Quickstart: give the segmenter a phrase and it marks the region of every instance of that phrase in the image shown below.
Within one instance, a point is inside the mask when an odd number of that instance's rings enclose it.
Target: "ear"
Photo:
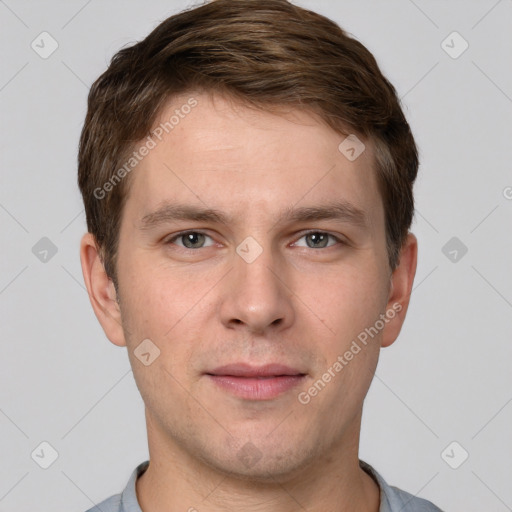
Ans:
[[[391,276],[390,290],[386,310],[389,319],[383,331],[381,347],[386,347],[391,345],[397,338],[400,332],[405,319],[408,307],[417,265],[417,238],[411,233],[409,233],[400,253],[400,258],[399,263]]]
[[[86,233],[81,239],[80,254],[83,275],[85,283],[94,312],[104,331],[109,340],[114,344],[120,346],[125,346],[126,343],[121,321],[121,313],[117,299],[117,295],[113,282],[109,277],[105,271],[94,236],[90,233]]]

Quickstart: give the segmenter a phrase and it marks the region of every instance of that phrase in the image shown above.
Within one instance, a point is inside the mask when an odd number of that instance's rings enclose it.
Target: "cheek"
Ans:
[[[309,417],[314,418],[322,417],[322,437],[329,439],[335,438],[339,436],[340,429],[344,429],[356,419],[360,413],[362,404],[370,386],[377,365],[379,353],[378,345],[370,345],[364,346],[360,344],[356,347],[350,343],[344,347],[340,346],[328,356],[326,365],[322,368],[321,373],[317,374],[300,396],[300,402],[306,409]]]
[[[201,288],[184,272],[167,268],[162,265],[148,259],[134,257],[130,259],[126,258],[119,266],[119,281],[122,304],[123,323],[127,329],[138,336],[151,337],[162,340],[170,337],[180,327],[182,322],[191,312],[194,305],[199,299],[201,295]]]
[[[328,329],[324,333],[334,339],[334,344],[339,351],[366,328],[373,325],[385,308],[387,301],[387,284],[380,269],[376,265],[368,264],[360,267],[352,266],[334,268],[330,271],[303,281],[299,284],[297,294],[309,307],[314,315],[323,322]]]
[[[194,360],[194,354],[202,345],[202,341],[205,337],[205,306],[208,302],[205,293],[214,285],[203,274],[169,267],[168,262],[156,264],[154,259],[133,258],[129,261],[127,257],[120,268],[119,281],[121,296],[121,311],[124,329],[134,374],[142,389],[158,389],[158,382],[165,383],[173,389],[176,382],[172,377],[181,382],[185,382],[194,377],[194,369],[189,362]],[[140,343],[147,338],[157,347],[158,358],[147,368],[135,359]],[[178,385],[174,392],[179,393]],[[129,272],[122,271],[130,268]]]
[[[168,269],[167,273],[155,266],[126,262],[132,265],[130,273],[120,274],[121,312],[130,361],[138,388],[145,402],[151,409],[158,410],[168,404],[171,396],[174,402],[187,402],[182,385],[191,378],[188,362],[191,358],[201,336],[197,314],[198,309],[194,306],[204,293],[189,280],[182,277],[183,273],[177,273],[171,279]]]

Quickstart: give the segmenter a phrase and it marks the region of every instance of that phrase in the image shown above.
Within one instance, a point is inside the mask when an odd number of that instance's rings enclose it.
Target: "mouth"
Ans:
[[[220,367],[204,374],[221,390],[247,400],[270,400],[276,398],[297,386],[304,381],[306,374],[298,369],[279,364],[270,364],[258,367],[249,365],[244,363],[238,363]]]

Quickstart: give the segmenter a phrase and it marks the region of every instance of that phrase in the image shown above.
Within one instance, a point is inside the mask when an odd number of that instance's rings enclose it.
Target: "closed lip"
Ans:
[[[207,375],[220,376],[229,376],[250,378],[261,377],[294,376],[303,376],[305,373],[295,368],[285,365],[274,363],[268,364],[261,366],[255,366],[245,363],[235,363],[218,367],[213,370],[205,372]]]

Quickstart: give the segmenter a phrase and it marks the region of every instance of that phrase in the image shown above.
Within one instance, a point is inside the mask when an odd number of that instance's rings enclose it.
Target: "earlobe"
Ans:
[[[386,315],[389,320],[384,328],[381,343],[381,347],[386,347],[391,345],[397,338],[400,332],[405,319],[409,303],[417,265],[417,238],[410,232],[401,250],[399,264],[392,274],[391,278],[390,289],[386,311]]]
[[[80,249],[80,256],[84,280],[94,312],[104,331],[109,340],[116,345],[121,346],[126,345],[122,324],[121,313],[117,299],[117,294],[113,283],[105,271],[94,236],[90,233],[87,233],[82,237]]]

